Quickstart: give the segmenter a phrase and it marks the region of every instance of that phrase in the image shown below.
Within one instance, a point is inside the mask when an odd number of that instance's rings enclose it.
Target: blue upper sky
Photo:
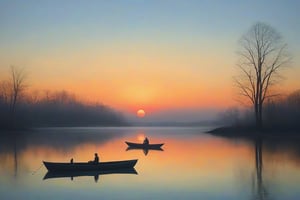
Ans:
[[[299,20],[300,18],[300,1],[295,0],[279,1],[281,0],[267,1],[225,1],[177,0],[133,0],[85,1],[77,0],[73,1],[69,0],[59,1],[45,1],[27,0],[26,2],[13,0],[0,0],[0,24],[1,28],[0,39],[0,44],[8,42],[12,45],[18,42],[27,42],[23,40],[34,38],[38,42],[47,44],[56,41],[62,42],[70,37],[88,41],[94,38],[100,38],[105,41],[122,39],[143,40],[196,40],[201,37],[209,39],[223,40],[227,38],[234,38],[238,37],[254,23],[260,21],[268,23],[276,28],[286,37],[288,41],[299,43],[298,37],[300,32]]]

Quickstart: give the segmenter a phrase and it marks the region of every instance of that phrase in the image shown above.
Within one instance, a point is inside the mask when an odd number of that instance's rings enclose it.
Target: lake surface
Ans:
[[[47,128],[18,133],[17,137],[1,136],[0,145],[0,199],[123,199],[164,199],[168,200],[179,199],[204,199],[208,200],[227,199],[234,200],[249,199],[273,199],[296,200],[300,199],[300,141],[296,139],[286,140],[276,138],[265,140],[255,140],[232,139],[214,136],[204,133],[210,127],[187,128],[165,127],[132,127],[130,128]],[[92,160],[96,151],[99,155],[101,161],[105,161],[129,159],[138,159],[135,169],[137,174],[124,173],[118,174],[103,174],[98,177],[90,176],[55,178],[43,179],[47,172],[46,168],[42,164],[43,160],[50,161],[69,162],[72,157],[75,162]],[[161,151],[151,150],[147,152],[142,150],[127,150],[127,146],[123,141],[142,142],[145,136],[149,137],[150,143],[165,143]]]

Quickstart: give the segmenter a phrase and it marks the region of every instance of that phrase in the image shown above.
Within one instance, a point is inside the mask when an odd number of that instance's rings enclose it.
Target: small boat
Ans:
[[[92,163],[84,162],[72,163],[68,162],[68,163],[49,162],[43,161],[44,164],[48,171],[88,171],[107,170],[126,169],[133,168],[137,162],[139,160],[136,159],[132,160],[114,161],[106,162]]]
[[[101,175],[116,174],[138,174],[134,168],[130,168],[126,169],[118,169],[110,170],[84,171],[62,171],[48,171],[44,177],[43,180],[53,178],[69,178],[73,179],[75,177],[90,176],[97,177]]]
[[[155,144],[150,144],[138,143],[134,143],[125,141],[125,142],[128,146],[132,148],[147,149],[161,149],[161,146],[165,145],[163,144],[165,143]]]

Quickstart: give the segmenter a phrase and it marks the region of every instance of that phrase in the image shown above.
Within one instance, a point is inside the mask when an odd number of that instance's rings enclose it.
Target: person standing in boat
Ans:
[[[99,163],[99,158],[97,153],[95,153],[94,163],[97,164]]]
[[[149,141],[147,137],[144,139],[144,140],[143,144],[147,144],[148,146],[149,142]]]

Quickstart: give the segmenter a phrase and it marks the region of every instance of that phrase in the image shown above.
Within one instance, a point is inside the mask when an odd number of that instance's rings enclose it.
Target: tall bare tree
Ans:
[[[287,51],[287,45],[283,43],[281,35],[272,27],[263,23],[257,23],[250,28],[250,29],[247,33],[243,35],[239,42],[240,48],[238,52],[239,58],[238,66],[240,70],[240,75],[235,78],[235,83],[239,90],[239,94],[249,100],[253,106],[255,117],[256,126],[260,129],[263,125],[263,106],[266,99],[279,95],[271,92],[271,87],[279,81],[281,76],[281,69],[289,64],[290,57]]]
[[[26,78],[26,74],[24,70],[24,68],[18,68],[14,66],[11,66],[11,74],[9,84],[10,82],[10,106],[11,124],[13,128],[15,124],[15,118],[16,106],[19,100],[20,96],[24,90],[26,86],[25,83]]]

